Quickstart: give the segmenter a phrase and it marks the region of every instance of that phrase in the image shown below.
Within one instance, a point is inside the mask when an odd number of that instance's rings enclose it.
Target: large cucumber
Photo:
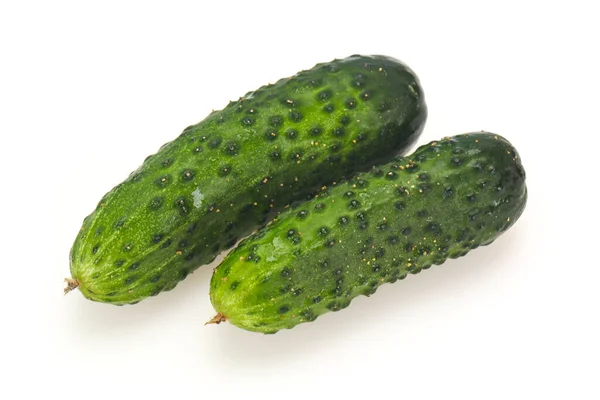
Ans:
[[[356,56],[321,64],[249,93],[195,125],[186,128],[180,136],[146,159],[142,166],[104,196],[95,209],[85,220],[71,250],[70,259],[71,274],[66,291],[78,287],[86,298],[119,305],[133,303],[171,288],[199,266],[210,262],[222,251],[266,222],[270,213],[279,212],[295,201],[303,200],[317,188],[391,158],[411,146],[419,135],[425,122],[427,112],[418,77],[402,62],[383,56]]]
[[[381,284],[398,280],[451,258],[463,256],[476,247],[489,244],[516,222],[524,209],[527,197],[524,168],[514,147],[501,136],[483,132],[447,138],[421,146],[412,155],[402,158],[324,190],[313,199],[292,210],[281,213],[273,222],[241,242],[214,271],[211,283],[210,298],[218,314],[211,322],[229,321],[236,326],[253,331],[272,333],[310,321],[327,312],[343,309],[358,295],[372,295]]]

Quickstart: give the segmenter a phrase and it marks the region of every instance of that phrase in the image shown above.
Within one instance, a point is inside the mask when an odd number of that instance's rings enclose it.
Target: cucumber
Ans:
[[[87,299],[119,305],[130,304],[172,289],[190,273],[201,265],[209,263],[222,251],[229,248],[294,202],[304,200],[322,186],[383,161],[388,161],[411,146],[420,134],[426,119],[427,111],[421,86],[415,73],[401,62],[387,56],[356,56],[324,63],[249,93],[183,131],[178,137],[147,158],[139,168],[102,198],[95,209],[84,221],[70,252],[71,279],[67,279],[66,292],[77,287]]]
[[[488,132],[480,132],[445,138],[419,147],[414,153],[325,189],[313,199],[283,213],[262,229],[240,242],[214,271],[210,287],[210,299],[218,315],[209,322],[218,323],[226,320],[243,329],[265,333],[272,333],[314,320],[322,314],[343,309],[358,295],[372,295],[381,284],[394,282],[444,262],[448,258],[457,258],[482,245],[488,245],[515,223],[525,208],[527,196],[525,173],[516,149],[503,137]]]

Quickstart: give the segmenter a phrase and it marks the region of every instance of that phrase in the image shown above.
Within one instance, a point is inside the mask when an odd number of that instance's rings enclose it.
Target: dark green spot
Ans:
[[[136,262],[137,263],[132,263],[128,268],[129,271],[134,271],[138,269],[140,265],[140,264]]]
[[[208,144],[208,147],[212,149],[215,149],[221,144],[222,140],[222,139],[217,137],[210,140]]]
[[[152,242],[155,243],[159,243],[162,239],[165,236],[162,234],[156,234],[152,236]]]
[[[189,272],[187,269],[183,269],[179,271],[178,276],[179,274],[179,279],[180,281],[185,279],[188,276]]]
[[[282,277],[286,278],[291,276],[293,271],[290,268],[286,267],[284,268],[283,268],[280,274]]]
[[[443,191],[443,199],[447,199],[450,198],[453,194],[453,189],[450,187],[445,187]]]
[[[355,99],[348,99],[345,104],[347,109],[354,109],[356,107],[357,103]]]
[[[155,180],[155,183],[158,187],[163,188],[169,185],[171,179],[170,175],[164,175]]]
[[[317,232],[318,236],[326,236],[329,232],[328,228],[326,227],[320,227]]]
[[[479,210],[475,209],[476,210],[473,210],[468,213],[468,217],[469,221],[475,221],[479,216]]]
[[[323,107],[323,111],[325,111],[327,113],[332,113],[335,109],[334,105],[330,103]]]
[[[358,87],[362,87],[367,80],[366,76],[364,74],[360,73],[359,73],[355,75],[353,85],[358,88]]]
[[[125,223],[126,217],[123,217],[121,218],[115,222],[114,227],[115,229],[119,229],[119,228],[123,227],[124,223]]]
[[[373,166],[370,172],[376,177],[380,177],[383,176],[384,173],[382,169],[377,166]]]
[[[406,208],[406,204],[405,203],[401,201],[398,201],[394,203],[394,208],[397,210],[401,211],[405,209]]]
[[[182,197],[178,197],[174,202],[174,207],[179,211],[181,215],[184,215],[188,213],[189,209],[186,198]]]
[[[330,99],[332,95],[332,92],[329,90],[324,90],[319,93],[318,93],[317,97],[319,101],[323,101],[324,102]]]
[[[396,189],[397,194],[401,197],[404,197],[408,195],[409,193],[408,189],[405,187],[401,186]]]
[[[295,140],[298,136],[298,134],[297,130],[293,129],[288,129],[285,134],[287,139],[291,140]]]
[[[360,207],[360,202],[354,199],[348,203],[348,207],[351,209],[356,209]]]
[[[245,117],[241,119],[241,122],[243,126],[250,126],[254,124],[254,119],[250,117]]]
[[[438,236],[442,233],[441,228],[441,227],[438,223],[434,222],[430,222],[426,227],[426,231],[434,235]]]
[[[267,130],[265,134],[265,139],[272,141],[276,140],[278,136],[278,132],[275,130]]]
[[[282,306],[280,307],[279,307],[278,311],[280,314],[284,314],[288,312],[289,311],[289,307],[287,306]]]
[[[224,177],[230,174],[231,172],[232,166],[228,164],[221,166],[218,171],[218,175],[221,177]]]
[[[296,107],[297,105],[296,101],[292,99],[288,98],[284,98],[280,100],[281,104],[287,107]]]
[[[276,128],[281,126],[283,123],[284,122],[283,117],[282,117],[278,115],[274,116],[271,116],[269,119],[269,123],[271,126]]]
[[[317,212],[323,212],[325,210],[326,206],[324,203],[317,203],[314,208],[314,211]]]
[[[343,216],[339,218],[338,222],[340,226],[344,226],[348,224],[350,222],[350,218],[347,216]]]
[[[230,143],[227,143],[223,150],[226,155],[233,156],[237,155],[239,151],[239,146],[237,143],[233,142],[228,142]]]
[[[422,218],[424,218],[428,216],[428,211],[424,209],[423,209],[421,210],[420,210],[416,213],[417,217]]]
[[[317,317],[312,310],[308,309],[304,309],[300,314],[303,319],[310,322],[316,320]]]
[[[356,182],[356,187],[363,189],[367,187],[368,187],[369,183],[367,180],[362,179],[358,179]]]
[[[303,151],[298,149],[294,150],[290,153],[289,158],[292,161],[297,161],[301,159],[303,155]]]
[[[301,219],[305,219],[308,215],[310,213],[306,210],[302,210],[297,213],[297,218],[303,220]]]
[[[309,132],[311,136],[319,136],[322,132],[322,128],[318,126],[317,126],[310,128]]]
[[[162,197],[156,197],[151,200],[150,199],[150,204],[148,204],[148,206],[151,210],[155,211],[159,209],[163,204],[164,200]]]
[[[387,243],[393,245],[397,244],[399,241],[399,237],[394,235],[387,237]]]
[[[333,129],[332,134],[332,135],[337,137],[342,136],[345,134],[345,129],[342,127],[337,127]]]
[[[300,122],[302,119],[302,114],[299,112],[294,110],[289,112],[289,119],[294,122]]]
[[[407,236],[411,234],[412,230],[410,227],[406,227],[401,230],[402,235]]]
[[[194,177],[194,172],[191,170],[185,170],[181,173],[180,177],[182,181],[186,182],[191,181]]]
[[[282,159],[281,158],[281,154],[277,149],[269,154],[269,158],[274,161]]]

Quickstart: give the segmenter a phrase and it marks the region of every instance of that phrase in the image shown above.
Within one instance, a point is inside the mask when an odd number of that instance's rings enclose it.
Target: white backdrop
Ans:
[[[108,1],[95,3],[58,1],[1,2],[0,11],[1,283],[0,397],[7,399],[46,395],[87,399],[222,398],[334,399],[393,397],[415,399],[550,398],[599,399],[599,293],[597,167],[599,94],[598,23],[592,1],[484,1],[340,2],[313,1],[285,2],[146,2]],[[385,285],[371,298],[358,298],[345,310],[270,336],[247,332],[228,324],[203,326],[214,313],[207,295],[212,266],[203,266],[172,291],[133,306],[117,307],[87,301],[77,291],[63,297],[63,278],[69,276],[68,253],[83,218],[92,211],[100,197],[180,131],[249,91],[322,62],[355,54],[385,54],[403,60],[420,76],[430,114],[419,143],[469,131],[486,130],[504,135],[519,150],[526,172],[530,199],[520,221],[492,245],[392,285]]]

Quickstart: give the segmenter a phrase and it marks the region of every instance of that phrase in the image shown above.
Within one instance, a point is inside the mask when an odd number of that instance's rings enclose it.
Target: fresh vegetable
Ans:
[[[421,146],[410,156],[398,158],[367,173],[360,173],[344,182],[329,186],[311,200],[281,214],[270,224],[241,242],[214,271],[210,287],[210,299],[218,314],[211,322],[217,323],[227,321],[246,330],[269,333],[314,320],[320,315],[347,307],[356,296],[373,294],[381,284],[395,282],[451,258],[461,257],[477,247],[490,244],[516,222],[525,208],[527,196],[524,171],[517,150],[504,138],[493,133],[481,132],[449,137]]]
[[[321,64],[249,93],[195,125],[186,128],[180,136],[146,159],[143,165],[101,199],[96,208],[84,221],[70,252],[71,279],[67,279],[67,291],[78,288],[87,299],[119,305],[135,303],[173,288],[190,273],[200,266],[209,263],[222,251],[229,248],[293,203],[305,199],[318,188],[390,159],[410,147],[420,134],[426,119],[427,111],[419,80],[412,70],[397,60],[383,56],[356,56]]]

